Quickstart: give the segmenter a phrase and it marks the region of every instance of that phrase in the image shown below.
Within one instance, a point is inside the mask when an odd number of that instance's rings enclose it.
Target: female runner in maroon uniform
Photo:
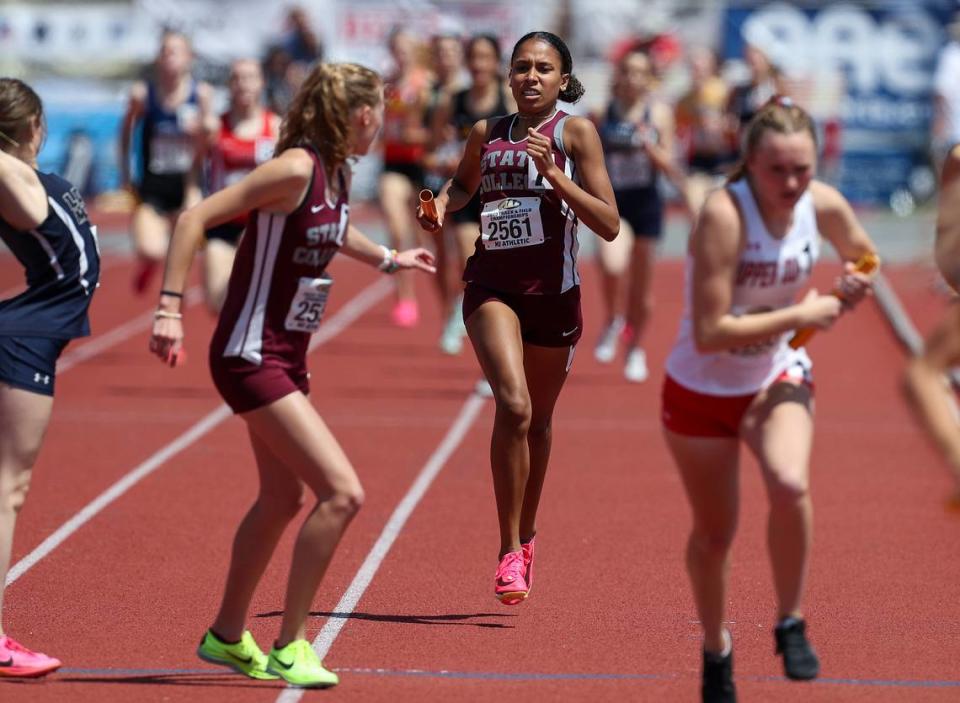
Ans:
[[[249,210],[250,214],[210,352],[211,374],[222,397],[247,423],[260,477],[260,495],[238,528],[220,611],[197,651],[207,661],[226,665],[254,678],[281,678],[300,687],[336,685],[338,677],[324,668],[305,638],[305,621],[315,592],[344,530],[363,502],[363,491],[352,465],[306,396],[309,390],[305,359],[310,333],[318,328],[330,282],[324,270],[338,250],[389,272],[405,267],[434,272],[432,255],[422,248],[397,253],[373,243],[349,224],[347,198],[350,174],[347,158],[366,153],[383,120],[382,82],[374,71],[351,64],[317,65],[301,87],[283,123],[276,156],[240,181],[206,199],[180,216],[172,242],[150,350],[173,364],[184,339],[180,311],[181,294],[192,259],[204,231]],[[268,658],[243,627],[251,597],[283,531],[302,505],[304,483],[319,500],[301,528],[296,541],[280,632]]]
[[[597,131],[590,121],[557,110],[557,99],[575,103],[583,93],[583,87],[572,74],[572,60],[564,41],[549,32],[532,32],[518,40],[511,57],[510,84],[519,112],[505,117],[478,121],[470,134],[455,177],[446,183],[436,201],[441,225],[445,212],[465,208],[479,186],[481,197],[481,235],[466,268],[463,311],[467,331],[496,399],[496,414],[490,451],[500,531],[500,561],[496,574],[495,595],[508,606],[525,600],[531,584],[536,515],[550,451],[552,411],[572,362],[573,350],[582,332],[576,234],[579,219],[608,242],[618,234],[619,218]],[[421,225],[429,229],[437,227],[420,214]]]

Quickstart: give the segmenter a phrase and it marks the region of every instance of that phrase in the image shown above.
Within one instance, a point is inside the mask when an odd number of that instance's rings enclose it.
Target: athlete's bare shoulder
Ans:
[[[809,190],[813,198],[815,207],[818,211],[844,209],[849,207],[849,203],[839,190],[833,186],[824,182],[815,179],[810,182]]]
[[[741,250],[744,242],[743,234],[745,230],[742,215],[738,201],[727,187],[717,189],[709,195],[700,211],[689,241],[689,252],[699,259],[705,258],[731,260],[737,256]]]
[[[712,226],[727,227],[734,226],[739,227],[742,219],[739,204],[733,193],[726,187],[720,187],[711,192],[705,201],[699,215],[697,229],[703,226],[714,227]]]
[[[578,140],[590,137],[597,134],[597,130],[595,125],[588,117],[573,115],[567,117],[564,126],[564,135],[565,141],[571,138]]]
[[[285,150],[273,160],[276,175],[287,178],[301,178],[308,181],[312,176],[314,167],[314,161],[307,149],[302,147],[294,147]]]

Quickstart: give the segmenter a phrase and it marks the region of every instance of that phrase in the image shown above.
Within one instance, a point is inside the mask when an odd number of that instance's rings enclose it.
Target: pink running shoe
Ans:
[[[419,318],[419,313],[417,303],[413,300],[405,299],[396,302],[391,312],[391,319],[394,325],[405,328],[411,328],[417,325]]]
[[[136,271],[132,282],[132,286],[135,294],[140,295],[145,294],[158,268],[157,262],[147,259],[142,259],[138,262]]]
[[[495,589],[495,596],[505,605],[514,605],[518,604],[527,597],[528,587],[524,577],[525,565],[522,551],[506,553],[501,559],[496,572]]]
[[[61,661],[41,653],[30,651],[8,636],[1,636],[0,641],[0,678],[9,677],[35,678],[43,676],[57,669],[62,665]]]
[[[532,565],[534,557],[535,545],[535,536],[525,543],[521,543],[521,546],[525,570],[524,579],[527,585],[527,593],[532,589],[532,576],[533,572]]]

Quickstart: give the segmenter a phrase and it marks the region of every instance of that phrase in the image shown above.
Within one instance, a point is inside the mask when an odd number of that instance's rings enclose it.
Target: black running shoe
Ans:
[[[733,678],[733,662],[732,651],[725,656],[704,651],[703,656],[702,703],[736,703],[736,693]]]
[[[776,627],[774,631],[776,643],[776,653],[783,655],[784,672],[788,678],[796,680],[808,680],[816,678],[819,673],[819,661],[813,649],[805,636],[805,621],[797,618],[785,618]]]

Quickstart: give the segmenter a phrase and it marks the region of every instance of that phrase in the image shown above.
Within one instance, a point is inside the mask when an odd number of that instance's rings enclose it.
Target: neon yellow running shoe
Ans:
[[[281,649],[273,648],[268,656],[267,670],[281,677],[288,683],[295,686],[314,688],[324,688],[334,686],[339,683],[339,677],[334,673],[326,669],[308,641],[302,639],[291,642]]]
[[[200,659],[213,664],[227,666],[242,674],[254,679],[265,680],[275,680],[280,678],[267,670],[267,657],[258,646],[251,633],[245,630],[242,635],[240,642],[233,644],[225,643],[208,629],[197,650],[197,654]]]

